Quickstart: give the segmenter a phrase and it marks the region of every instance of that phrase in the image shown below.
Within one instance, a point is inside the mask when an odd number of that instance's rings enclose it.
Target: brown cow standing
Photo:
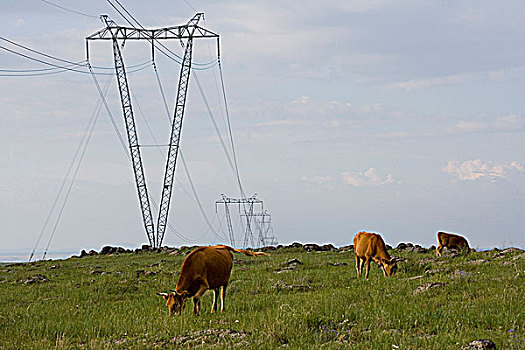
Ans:
[[[370,266],[370,260],[372,260],[380,266],[383,272],[385,277],[393,275],[397,269],[396,259],[392,259],[389,255],[385,244],[382,238],[379,234],[364,232],[359,232],[354,238],[354,249],[356,264],[356,268],[358,277],[361,277],[363,265],[366,262],[365,278],[368,278]]]
[[[455,234],[442,232],[438,232],[437,235],[438,242],[438,246],[436,250],[436,255],[441,257],[441,250],[446,247],[448,249],[454,248],[459,250],[462,249],[466,249],[467,253],[470,251],[469,246],[467,240],[463,237],[459,235]]]
[[[254,252],[242,249],[237,249],[222,245],[200,247],[191,252],[184,260],[176,287],[175,291],[171,293],[156,293],[166,299],[170,315],[174,312],[177,314],[181,314],[187,299],[193,296],[194,306],[193,311],[198,316],[200,312],[200,297],[209,289],[214,289],[214,294],[212,312],[217,312],[217,299],[221,288],[221,312],[224,312],[224,302],[226,289],[230,276],[233,263],[233,256],[232,252],[238,252],[250,256],[269,255],[262,252]]]

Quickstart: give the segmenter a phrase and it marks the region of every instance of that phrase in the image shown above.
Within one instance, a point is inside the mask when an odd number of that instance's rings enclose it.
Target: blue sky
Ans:
[[[240,173],[247,196],[256,193],[271,214],[274,233],[282,244],[297,241],[347,245],[359,229],[380,232],[389,244],[410,241],[428,246],[435,243],[437,230],[464,233],[473,247],[525,246],[525,158],[525,103],[521,96],[525,80],[525,5],[518,1],[286,1],[185,1],[121,1],[146,28],[184,24],[197,10],[206,14],[203,26],[221,35],[221,60]],[[1,238],[4,250],[32,251],[99,96],[90,74],[68,73],[31,77],[0,77],[0,154]],[[49,251],[96,249],[108,244],[136,247],[147,242],[142,226],[131,166],[119,142],[106,111],[102,109]],[[0,2],[2,37],[51,55],[73,61],[85,60],[85,37],[104,27],[97,16],[106,13],[122,26],[126,24],[106,1],[50,1],[85,15],[76,14],[37,0]],[[239,190],[196,83],[198,77],[223,138],[228,138],[218,84],[218,68],[192,72],[181,145],[190,173],[208,217],[220,233],[214,202],[224,193],[231,197],[240,197]],[[210,233],[192,195],[184,170],[179,163],[169,222],[191,242],[168,232],[164,243],[171,245],[227,243]],[[149,68],[130,75],[141,144],[154,142],[137,110],[141,111],[160,144],[169,137],[169,126],[153,70]],[[164,161],[156,148],[143,150],[151,197],[158,201]],[[170,107],[174,103],[179,65],[158,54],[157,63]],[[48,68],[1,49],[0,69],[18,70]],[[127,42],[123,53],[127,66],[149,61],[149,45]],[[111,44],[98,42],[91,45],[92,65],[112,66]],[[194,62],[210,62],[215,56],[215,41],[196,40]],[[112,76],[107,99],[119,129],[124,132],[116,84]],[[55,222],[53,216],[42,237],[39,250],[45,248]],[[171,49],[180,51],[179,43],[169,43]],[[103,86],[108,77],[97,77]],[[3,40],[1,46],[15,49]]]

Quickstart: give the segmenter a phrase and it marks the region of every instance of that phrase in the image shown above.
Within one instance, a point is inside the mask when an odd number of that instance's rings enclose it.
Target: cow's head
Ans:
[[[397,271],[397,259],[393,258],[389,260],[385,259],[384,258],[381,262],[381,266],[385,275],[386,276],[390,277],[391,276]]]
[[[166,305],[168,308],[170,317],[173,313],[176,315],[182,314],[185,304],[186,300],[188,297],[188,292],[184,290],[181,294],[176,291],[171,292],[173,293],[157,293],[157,295],[162,296],[166,301]]]

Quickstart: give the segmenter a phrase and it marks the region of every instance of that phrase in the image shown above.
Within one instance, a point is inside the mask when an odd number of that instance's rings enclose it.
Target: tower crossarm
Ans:
[[[166,27],[162,28],[148,29],[120,26],[117,25],[112,21],[108,23],[108,26],[94,33],[86,38],[86,40],[112,40],[115,38],[119,40],[149,40],[174,39],[205,38],[218,38],[219,34],[213,32],[198,25],[198,21],[203,17],[203,13],[197,13],[187,24],[183,25]],[[106,15],[102,15],[103,19],[108,17]]]

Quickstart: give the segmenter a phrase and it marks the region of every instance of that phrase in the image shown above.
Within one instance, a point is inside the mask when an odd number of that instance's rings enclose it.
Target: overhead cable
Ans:
[[[99,18],[96,16],[87,14],[74,10],[58,5],[51,2],[47,0],[40,0],[45,3],[61,9],[66,11],[80,15],[87,17],[94,18]]]
[[[49,70],[58,70],[60,71],[47,72],[49,71],[39,72],[34,72],[30,70],[26,71],[20,70],[21,71],[8,70],[4,70],[0,71],[0,76],[31,76],[46,75],[66,72],[67,71],[85,74],[91,74],[111,76],[116,74],[112,72],[110,73],[106,73],[94,72],[91,68],[91,72],[79,70],[81,68],[86,68],[87,64],[86,61],[72,62],[65,60],[54,58],[52,59],[68,62],[68,65],[59,65],[39,59],[39,58],[29,56],[25,54],[15,51],[4,46],[0,45],[0,49],[2,49],[11,53],[39,63],[53,67]],[[147,62],[137,65],[139,68],[129,71],[129,73],[134,73],[142,70],[147,68]],[[48,55],[38,52],[39,54],[47,56]],[[35,51],[31,49],[31,51]]]
[[[103,94],[97,79],[95,75],[92,71],[91,67],[88,63],[89,68],[97,89],[102,99],[105,108],[110,118],[111,122],[118,137],[120,142],[121,146],[129,160],[129,155],[123,138],[117,126],[108,104]]]
[[[200,210],[201,214],[206,222],[211,232],[219,239],[224,239],[218,235],[216,231],[211,224],[211,223],[205,212],[191,177],[184,158],[183,155],[182,150],[179,149],[179,152],[183,166],[195,199]],[[166,97],[155,62],[153,62],[153,65],[157,80],[159,88],[164,105],[167,117],[171,125],[172,121],[169,109],[167,103]]]
[[[53,203],[43,226],[37,239],[34,247],[31,253],[28,261],[31,262],[36,250],[54,211],[64,188],[69,177],[73,167],[76,162],[83,144],[93,121],[96,115],[96,111],[100,108],[101,104],[101,100],[99,100],[92,115],[87,123],[82,137],[80,142],[75,151],[73,158],[65,175],[62,181],[61,185]],[[110,83],[109,78],[104,88],[104,94],[107,93]]]
[[[240,191],[243,198],[246,197],[243,189],[240,177],[235,149],[232,130],[231,131],[231,126],[229,112],[226,95],[223,76],[222,71],[222,65],[219,57],[218,64],[223,95],[226,114],[227,120],[228,130],[230,138],[231,145],[234,163],[235,165],[235,170]]]
[[[178,63],[178,64],[182,64],[182,60],[183,58],[174,52],[161,42],[159,40],[155,39],[154,47],[167,57],[172,60]],[[217,62],[216,59],[209,62],[205,63],[192,62],[192,66],[196,65],[199,66],[208,66],[204,68],[198,68],[192,67],[192,70],[204,70],[212,68]],[[137,27],[110,1],[112,0],[106,0],[119,14],[131,27],[137,29]],[[140,23],[118,0],[114,0],[121,8],[125,12],[126,12],[141,29],[145,30],[146,28],[140,24]],[[163,49],[167,50],[169,54],[164,51]],[[158,46],[162,47],[164,49],[159,48]],[[178,57],[174,58],[173,56]]]
[[[71,164],[66,175],[66,180],[69,175],[71,169],[77,157],[78,157],[77,165],[69,185],[53,228],[46,247],[41,260],[44,260],[46,256],[50,246],[52,240],[54,236],[71,192],[74,183],[78,174],[79,169],[86,152],[89,143],[101,109],[102,103],[98,102],[95,110],[96,110],[88,123],[83,137]],[[107,93],[109,85],[109,79],[105,88]],[[63,190],[63,187],[61,187],[60,192]],[[30,259],[32,258],[34,252],[33,252]],[[60,193],[57,196],[57,199],[60,194]],[[46,220],[47,225],[48,220]],[[102,96],[104,97],[104,93]],[[54,210],[54,204],[53,207]]]

